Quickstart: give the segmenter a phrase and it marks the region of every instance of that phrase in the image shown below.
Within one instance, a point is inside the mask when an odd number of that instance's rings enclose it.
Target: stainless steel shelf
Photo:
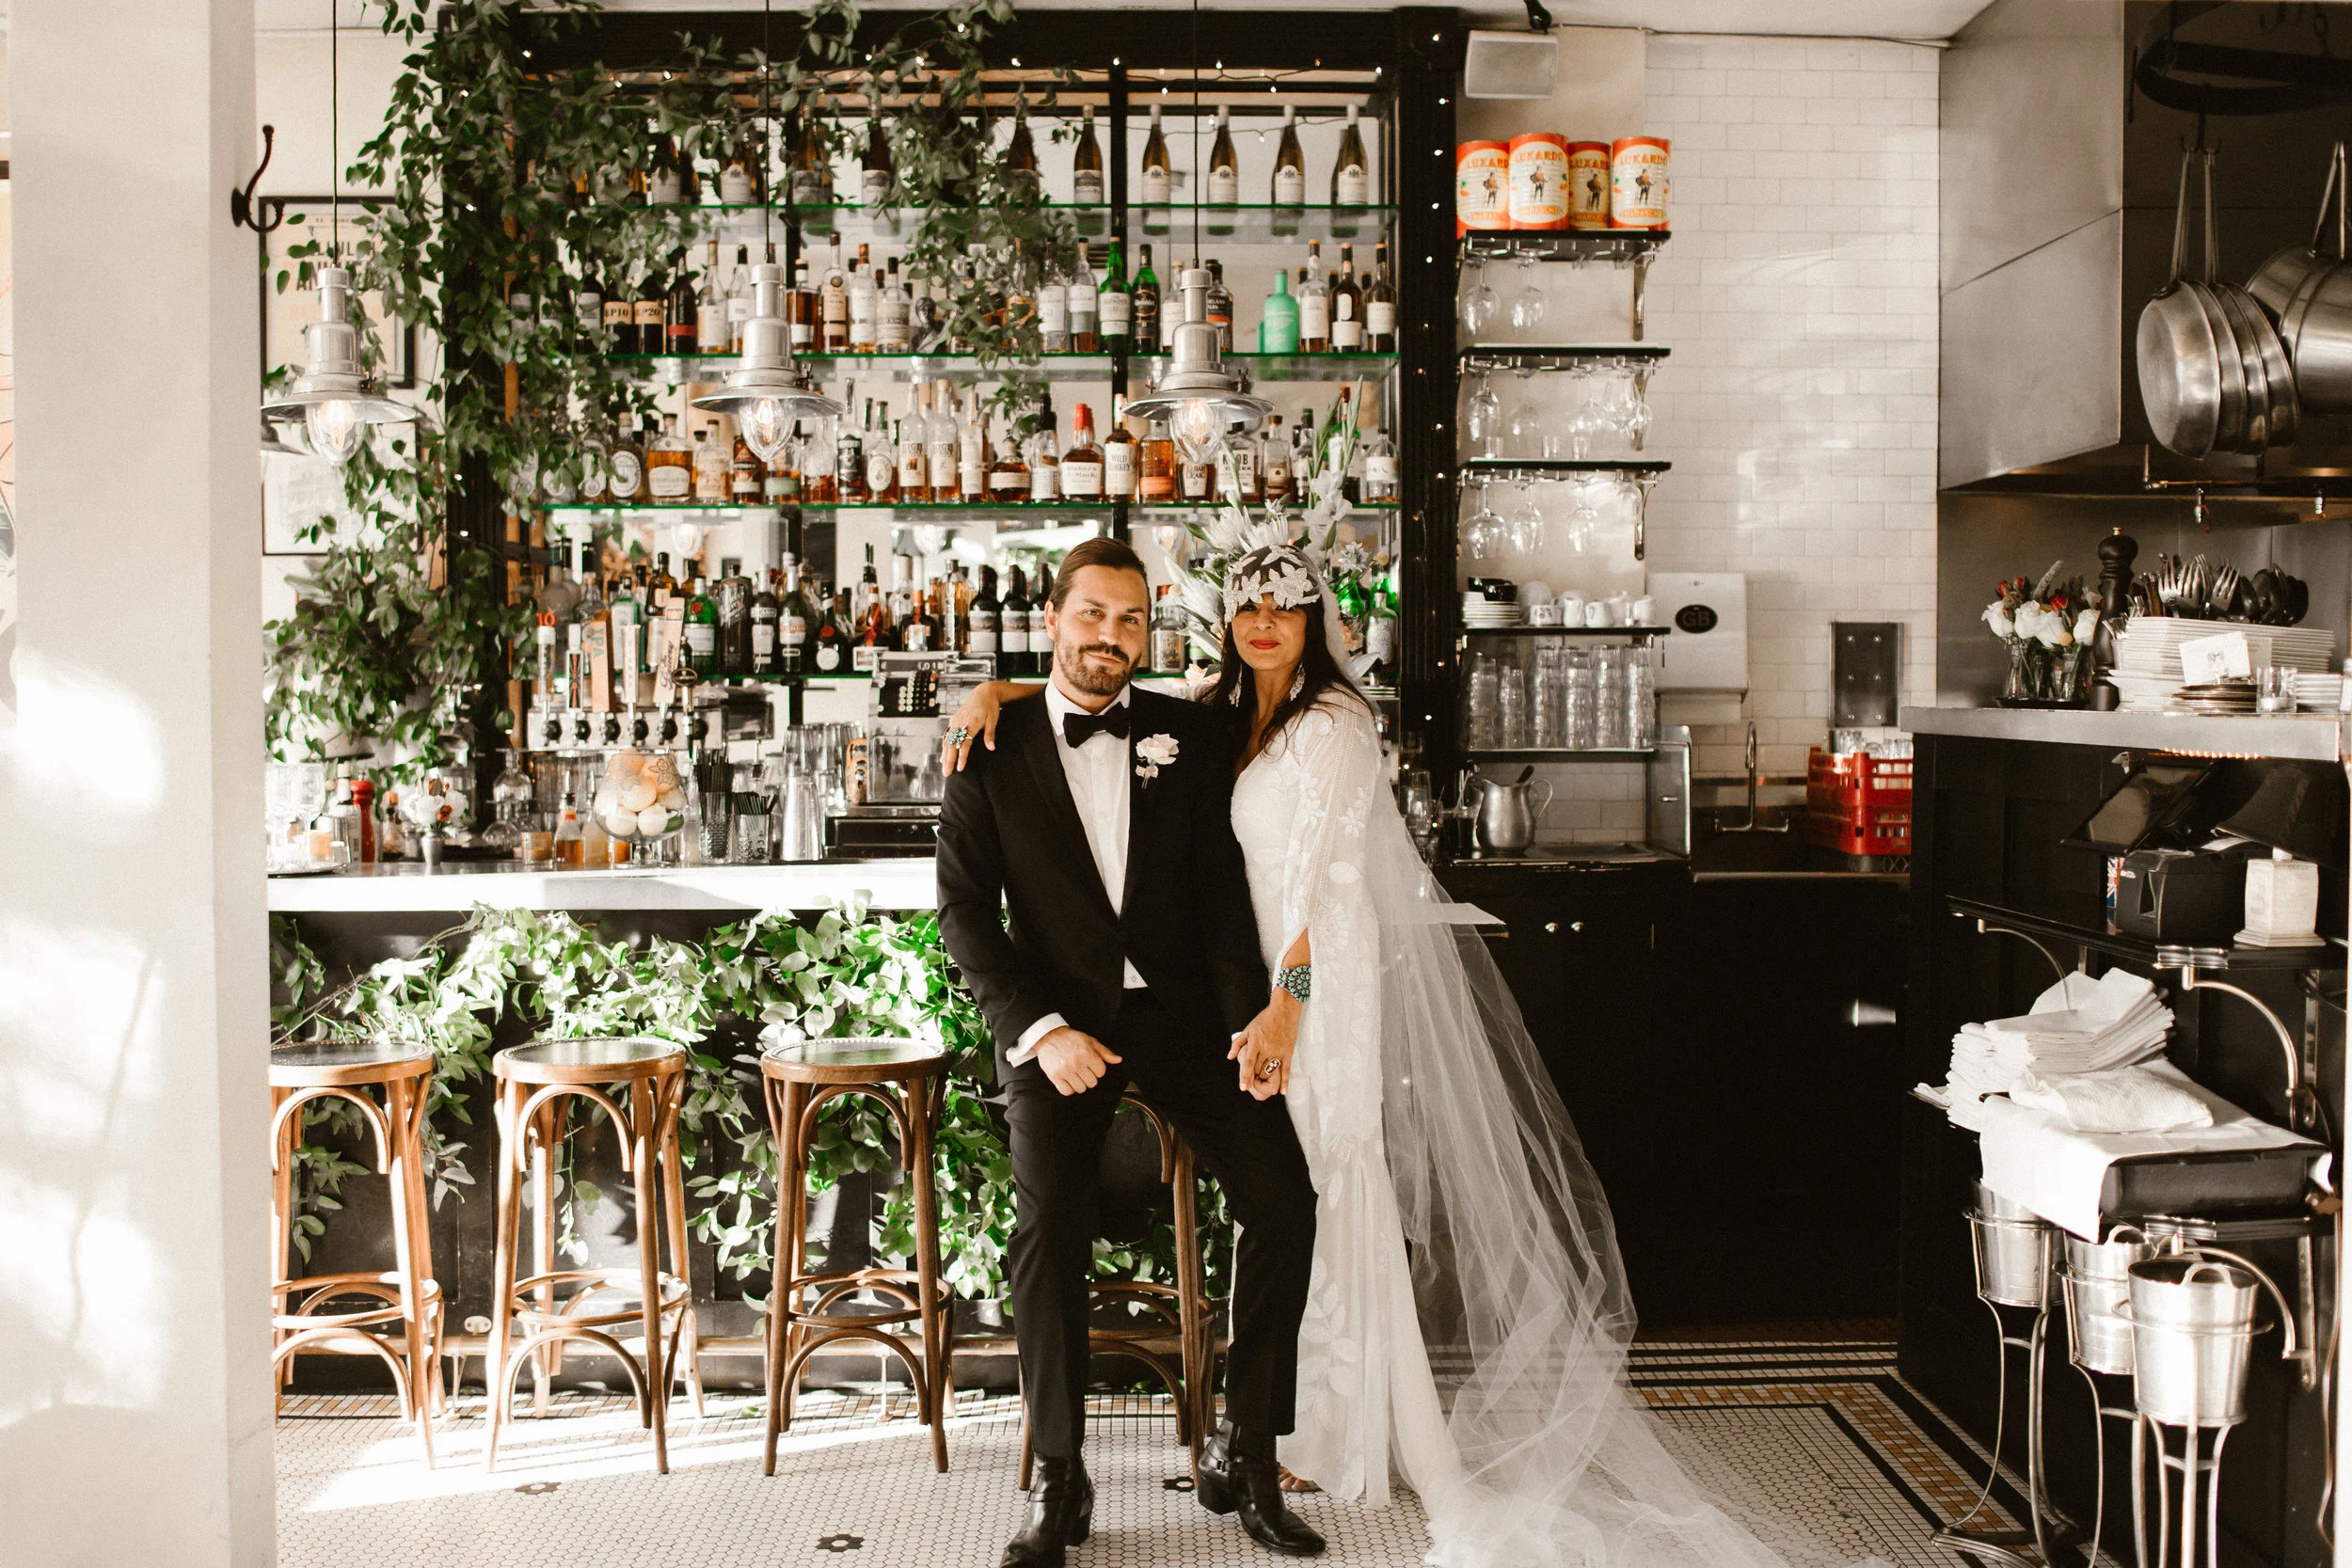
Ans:
[[[1647,459],[1525,459],[1477,457],[1462,460],[1459,468],[1462,481],[1490,480],[1505,483],[1565,479],[1583,474],[1624,473],[1637,475],[1659,475],[1672,468],[1670,462]]]
[[[1465,748],[1465,756],[1475,759],[1570,762],[1643,760],[1656,755],[1655,749],[1574,749],[1482,748]]]
[[[1672,353],[1667,346],[1633,342],[1609,345],[1486,344],[1462,348],[1459,356],[1464,371],[1569,371],[1615,363],[1639,363],[1645,374]]]
[[[1461,237],[1461,255],[1466,259],[1521,259],[1577,263],[1646,261],[1670,242],[1670,230],[1475,230]]]
[[[1517,626],[1495,627],[1462,626],[1458,635],[1465,637],[1551,637],[1653,639],[1672,634],[1671,626],[1616,626],[1603,627]]]

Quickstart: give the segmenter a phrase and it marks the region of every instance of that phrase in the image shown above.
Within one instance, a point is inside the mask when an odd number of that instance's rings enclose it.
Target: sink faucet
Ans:
[[[1787,821],[1768,826],[1757,822],[1759,790],[1762,781],[1759,760],[1760,754],[1756,724],[1752,719],[1746,728],[1744,761],[1746,780],[1747,817],[1743,825],[1718,829],[1723,833],[1773,832],[1784,833],[1790,831],[1794,823]]]

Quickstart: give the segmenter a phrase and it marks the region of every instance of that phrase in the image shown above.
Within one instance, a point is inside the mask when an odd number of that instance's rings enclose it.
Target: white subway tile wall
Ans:
[[[1654,417],[1645,451],[1672,464],[1648,510],[1648,569],[1745,573],[1750,609],[1749,692],[1733,722],[1723,700],[1665,699],[1664,721],[1692,725],[1694,775],[1740,777],[1748,721],[1756,723],[1766,774],[1802,775],[1807,747],[1825,738],[1831,708],[1831,623],[1890,620],[1906,626],[1902,694],[1924,701],[1934,692],[1938,51],[1888,42],[1688,37],[1651,37],[1646,48],[1645,130],[1672,141],[1671,245],[1650,274],[1645,336],[1673,351],[1647,391]],[[1546,767],[1558,793],[1541,826],[1547,841],[1617,842],[1643,836],[1644,770],[1631,764]],[[1605,272],[1558,279],[1542,330],[1498,336],[1621,341],[1626,276]],[[1608,574],[1631,570],[1629,533],[1608,556],[1502,562],[1505,574],[1601,591]],[[1571,388],[1519,388],[1565,417]]]

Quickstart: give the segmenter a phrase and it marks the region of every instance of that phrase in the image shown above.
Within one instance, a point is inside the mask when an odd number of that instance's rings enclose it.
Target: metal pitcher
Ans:
[[[1537,819],[1552,799],[1552,785],[1547,781],[1524,781],[1507,784],[1487,777],[1473,778],[1471,786],[1480,792],[1474,809],[1478,842],[1486,850],[1520,851],[1534,842]],[[1543,791],[1540,801],[1531,802],[1530,791],[1539,788]]]

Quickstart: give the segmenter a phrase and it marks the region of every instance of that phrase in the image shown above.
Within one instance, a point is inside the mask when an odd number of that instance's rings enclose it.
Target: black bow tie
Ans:
[[[1073,711],[1062,716],[1063,734],[1068,744],[1074,749],[1083,745],[1095,734],[1105,733],[1124,740],[1130,730],[1130,705],[1121,702],[1095,714]]]

